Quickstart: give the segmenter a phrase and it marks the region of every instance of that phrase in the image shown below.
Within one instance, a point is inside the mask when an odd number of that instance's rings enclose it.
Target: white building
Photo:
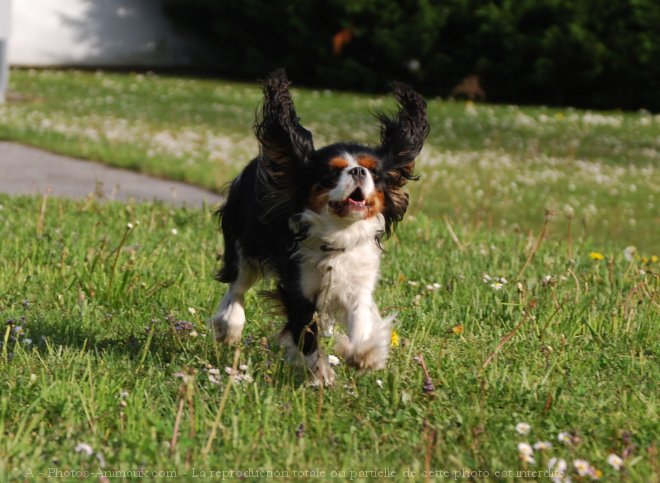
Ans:
[[[0,0],[0,103],[3,103],[5,99],[5,93],[8,81],[8,72],[7,51],[8,39],[10,32],[11,5],[10,0]]]
[[[161,0],[14,0],[11,18],[11,35],[8,51],[9,64],[13,66],[139,66],[157,67],[164,66],[184,66],[199,60],[190,57],[204,51],[174,31],[161,11]],[[0,0],[0,4],[11,0]]]

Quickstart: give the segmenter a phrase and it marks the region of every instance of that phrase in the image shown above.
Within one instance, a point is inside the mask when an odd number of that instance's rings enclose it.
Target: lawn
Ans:
[[[239,351],[214,344],[205,325],[223,288],[212,277],[223,246],[209,207],[200,210],[162,205],[0,196],[0,434],[0,480],[136,476],[250,480],[270,476],[281,479],[420,481],[426,479],[545,480],[550,459],[565,460],[573,481],[591,481],[588,471],[606,481],[651,481],[660,477],[657,460],[660,296],[656,201],[660,118],[644,113],[605,113],[465,104],[432,100],[430,106],[433,133],[418,166],[423,178],[411,189],[413,208],[386,245],[377,299],[383,313],[397,312],[396,334],[387,370],[359,376],[340,362],[335,387],[320,389],[304,384],[300,373],[287,366],[273,336],[282,323],[255,289],[247,296],[247,327]],[[132,75],[18,71],[12,74],[12,88],[23,100],[0,108],[0,136],[218,189],[256,150],[249,131],[259,94],[256,86]],[[367,111],[390,104],[378,97],[296,90],[300,115],[317,136],[316,145],[349,136],[365,142],[378,135]],[[620,470],[607,462],[611,453],[624,458]],[[329,354],[334,354],[333,337],[322,340]]]
[[[648,227],[660,224],[657,205],[660,188],[660,116],[647,113],[595,112],[537,107],[499,106],[429,100],[431,134],[418,166],[423,176],[413,189],[413,209],[435,217],[449,216],[457,222],[509,231],[538,230],[542,225],[546,208],[558,214],[552,229],[567,232],[567,214],[573,219],[572,234],[599,240],[615,240],[623,248],[631,245],[646,253],[660,253],[660,237]],[[18,100],[0,108],[0,139],[13,139],[49,149],[219,190],[258,152],[251,130],[261,93],[257,85],[163,77],[142,74],[128,75],[76,72],[19,70],[12,72],[10,88]],[[345,139],[375,144],[379,135],[371,111],[393,107],[390,98],[294,88],[295,101],[303,124],[314,132],[316,146]]]

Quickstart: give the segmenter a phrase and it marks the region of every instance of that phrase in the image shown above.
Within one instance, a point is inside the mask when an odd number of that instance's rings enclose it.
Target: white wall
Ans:
[[[12,32],[10,37],[8,58],[11,65],[25,66],[83,65],[118,66],[181,66],[191,63],[190,52],[200,52],[189,42],[174,32],[161,12],[159,0],[14,0],[12,11]]]

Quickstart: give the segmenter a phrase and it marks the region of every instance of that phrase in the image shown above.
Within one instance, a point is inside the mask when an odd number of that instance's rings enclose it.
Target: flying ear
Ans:
[[[402,189],[408,180],[415,180],[419,178],[414,174],[415,158],[419,155],[429,131],[429,126],[426,114],[426,103],[422,97],[405,84],[395,83],[393,87],[393,93],[398,103],[398,112],[392,117],[382,113],[376,114],[381,123],[381,145],[378,151],[384,162],[385,204],[384,212],[385,224],[385,235],[389,236],[395,228],[397,223],[401,221],[408,207],[408,195]]]
[[[381,124],[381,146],[378,150],[385,161],[385,169],[398,180],[398,187],[403,186],[407,180],[416,179],[413,173],[415,160],[422,148],[425,139],[429,133],[429,126],[426,114],[426,101],[410,87],[401,83],[393,83],[393,92],[398,104],[398,112],[392,117],[382,113],[376,114]]]
[[[290,83],[283,68],[277,69],[269,74],[263,85],[263,91],[264,97],[261,118],[257,117],[254,129],[261,146],[262,157],[274,163],[286,165],[304,163],[309,155],[314,149],[311,133],[300,125],[289,91]]]
[[[256,195],[263,206],[261,218],[264,223],[282,223],[295,209],[300,200],[304,183],[304,174],[309,156],[314,150],[312,134],[300,125],[289,90],[289,81],[283,68],[270,73],[263,85],[264,98],[261,115],[256,118],[254,130],[260,145],[260,154],[257,166],[257,178],[259,185]]]

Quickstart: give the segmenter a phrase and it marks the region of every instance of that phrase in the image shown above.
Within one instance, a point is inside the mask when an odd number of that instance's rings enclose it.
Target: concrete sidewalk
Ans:
[[[110,167],[99,163],[66,157],[30,147],[8,142],[0,142],[0,192],[11,194],[44,194],[51,187],[51,196],[75,198],[83,198],[92,193],[98,194],[102,199],[147,201],[160,200],[177,205],[201,206],[204,200],[209,205],[219,204],[222,198],[218,195],[206,190],[179,182],[159,179],[131,171]]]

